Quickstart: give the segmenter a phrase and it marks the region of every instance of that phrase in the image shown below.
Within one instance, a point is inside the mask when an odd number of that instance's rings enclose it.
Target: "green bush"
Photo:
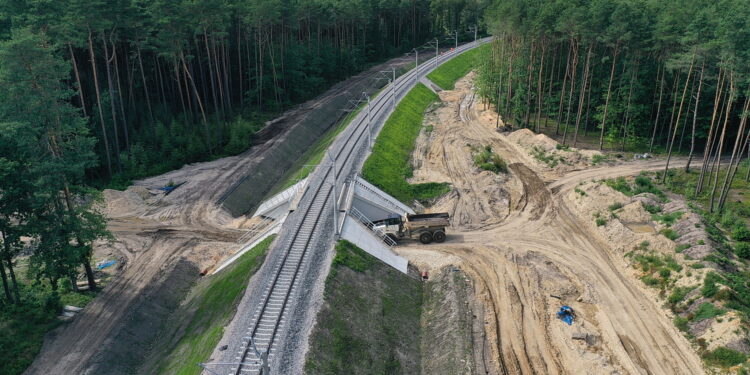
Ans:
[[[711,318],[722,315],[727,311],[717,307],[713,304],[708,302],[704,302],[695,310],[694,314],[693,321],[699,321]]]
[[[667,238],[673,241],[680,237],[679,236],[675,231],[671,229],[666,228],[659,231],[659,233],[663,235]]]
[[[740,241],[746,241],[744,242],[750,241],[750,231],[744,223],[740,224],[736,224],[732,230],[731,236],[733,240]]]
[[[603,218],[600,217],[595,219],[595,222],[597,226],[603,226],[607,224],[607,220]]]
[[[684,213],[679,211],[668,214],[661,215],[657,214],[652,214],[652,219],[665,225],[669,227],[682,217]]]
[[[487,144],[482,151],[474,155],[474,164],[481,169],[489,171],[496,173],[508,173],[508,168],[506,162],[497,154],[493,152],[491,146]]]
[[[746,242],[739,242],[735,244],[734,249],[734,253],[739,257],[745,259],[750,259],[750,243]]]
[[[660,206],[642,203],[643,208],[648,212],[652,214],[656,214],[660,212],[662,210]]]
[[[719,347],[703,355],[703,357],[706,361],[708,363],[712,365],[724,367],[730,367],[735,366],[744,362],[747,360],[747,355],[735,350],[730,349],[725,347]]]
[[[596,165],[597,164],[601,163],[607,160],[607,156],[601,154],[597,154],[592,157],[592,164]]]
[[[717,273],[713,272],[709,272],[705,277],[703,286],[701,289],[701,293],[703,297],[710,298],[714,296],[718,291],[717,281],[721,281],[721,277]]]
[[[405,180],[413,174],[409,162],[416,139],[421,129],[424,113],[429,105],[438,99],[437,95],[420,83],[406,95],[386,122],[376,141],[371,154],[363,165],[362,174],[365,179],[382,189],[389,194],[403,202],[408,203],[416,199],[422,201],[436,197],[450,190],[447,184],[432,183],[416,185],[411,185]]]
[[[676,246],[675,251],[677,253],[681,253],[685,250],[691,247],[691,245],[689,244],[681,244]]]
[[[623,207],[623,204],[619,202],[613,204],[608,207],[609,211],[615,211]]]
[[[677,316],[673,319],[674,326],[675,325],[680,331],[687,332],[688,330],[688,319],[683,317]]]
[[[696,288],[694,287],[675,287],[667,299],[670,304],[675,304],[683,301],[687,294]]]

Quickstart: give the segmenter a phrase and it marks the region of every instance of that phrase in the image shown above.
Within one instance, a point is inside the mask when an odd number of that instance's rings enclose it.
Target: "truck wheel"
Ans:
[[[433,234],[433,238],[435,242],[440,243],[444,242],[446,237],[446,236],[445,232],[441,231],[438,231]]]
[[[426,233],[422,233],[419,238],[421,243],[424,244],[430,244],[428,243],[432,242],[432,234],[428,232],[424,232]]]

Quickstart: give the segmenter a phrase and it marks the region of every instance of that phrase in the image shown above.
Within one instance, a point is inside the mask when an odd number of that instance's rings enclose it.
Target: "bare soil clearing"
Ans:
[[[444,102],[427,120],[433,131],[420,138],[421,145],[415,153],[415,180],[445,181],[454,184],[454,192],[437,201],[432,210],[452,212],[453,228],[444,244],[412,245],[396,248],[399,253],[409,258],[420,268],[436,271],[448,264],[456,264],[474,279],[475,294],[485,306],[484,324],[496,372],[513,374],[703,374],[702,362],[689,343],[672,323],[668,311],[661,308],[654,295],[635,276],[622,255],[621,245],[596,230],[589,212],[580,213],[581,208],[574,204],[575,190],[581,181],[636,174],[641,171],[663,168],[664,162],[658,159],[603,167],[591,166],[587,151],[559,150],[548,137],[531,135],[522,130],[507,135],[496,132],[494,119],[473,100],[470,75],[457,83],[456,90],[439,93]],[[509,175],[495,175],[475,168],[468,145],[488,145],[509,164]],[[564,153],[566,160],[576,153],[582,158],[552,166],[532,157],[533,146]],[[578,314],[575,323],[568,327],[553,315],[564,304],[572,306]],[[636,211],[623,215],[637,221],[643,217]]]
[[[173,301],[160,302],[157,296],[174,294],[178,301],[187,294],[188,288],[199,276],[199,272],[213,267],[221,260],[238,249],[237,240],[252,223],[242,217],[235,219],[217,203],[227,190],[249,175],[257,180],[258,191],[267,192],[277,181],[257,170],[259,164],[269,155],[277,157],[287,151],[278,152],[281,147],[293,150],[284,156],[290,164],[304,152],[304,148],[290,145],[292,130],[317,113],[339,112],[340,107],[333,100],[349,87],[360,85],[387,65],[382,64],[336,85],[319,97],[290,110],[259,133],[253,148],[242,154],[209,162],[192,164],[175,171],[138,181],[125,191],[104,191],[105,204],[103,208],[108,218],[108,227],[115,237],[115,242],[99,244],[95,250],[95,260],[118,258],[120,271],[99,295],[70,323],[50,333],[40,353],[25,374],[83,374],[120,373],[108,364],[117,360],[118,349],[136,346],[146,348],[165,318],[161,313],[175,307]],[[181,185],[167,196],[158,189],[171,183]],[[146,353],[145,349],[126,360],[137,362],[130,366],[134,368]],[[411,58],[400,58],[387,62],[399,66],[410,64]],[[133,325],[133,319],[151,319],[147,324]],[[257,205],[263,197],[262,193],[248,199],[257,200],[249,205]],[[175,286],[168,283],[175,277],[184,281]],[[277,172],[279,178],[284,171]]]

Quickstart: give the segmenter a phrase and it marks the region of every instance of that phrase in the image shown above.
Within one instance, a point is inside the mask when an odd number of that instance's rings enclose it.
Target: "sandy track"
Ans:
[[[663,169],[664,161],[656,160],[558,173],[536,170],[527,153],[495,131],[493,120],[471,98],[470,81],[466,79],[458,83],[456,91],[440,93],[447,105],[437,111],[454,111],[454,116],[439,115],[425,152],[414,156],[421,164],[414,176],[426,180],[431,176],[446,176],[462,193],[441,200],[435,210],[445,209],[460,215],[446,244],[412,245],[397,250],[423,268],[439,267],[441,257],[424,256],[427,251],[452,259],[459,258],[461,266],[475,279],[478,297],[483,301],[488,312],[485,324],[487,334],[496,344],[493,349],[497,373],[507,374],[704,374],[702,363],[688,342],[673,325],[662,309],[643,290],[642,284],[628,273],[620,255],[611,251],[612,246],[582,223],[569,207],[565,195],[582,180],[634,174],[642,170]],[[471,154],[465,144],[473,142],[489,143],[510,165],[511,175],[500,192],[488,197],[484,185],[493,182],[482,177],[471,164]],[[563,303],[572,306],[577,312],[576,322],[571,328],[555,318],[554,313]],[[502,196],[512,197],[504,209],[486,208],[491,202],[499,202]],[[467,167],[458,173],[452,165]],[[443,161],[433,160],[442,155]]]

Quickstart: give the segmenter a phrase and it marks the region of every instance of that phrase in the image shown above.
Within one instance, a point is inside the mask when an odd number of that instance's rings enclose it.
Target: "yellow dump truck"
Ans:
[[[434,241],[440,243],[444,242],[446,237],[446,229],[449,225],[449,213],[430,213],[428,214],[418,214],[402,216],[396,216],[386,219],[374,222],[373,230],[392,238],[395,242],[405,238],[417,238],[422,244],[428,244]]]

